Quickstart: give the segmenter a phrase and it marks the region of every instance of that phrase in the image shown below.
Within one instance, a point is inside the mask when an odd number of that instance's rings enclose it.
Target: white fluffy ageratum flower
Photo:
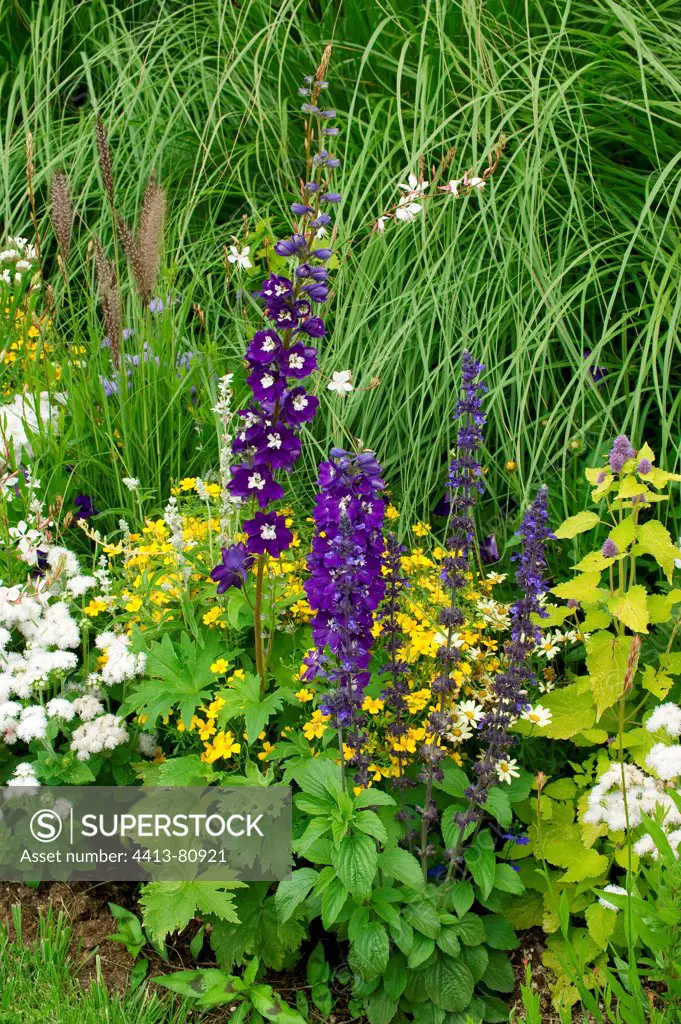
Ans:
[[[677,705],[671,702],[667,702],[658,706],[653,712],[644,725],[648,731],[652,733],[663,730],[671,737],[677,737],[681,736],[681,708]]]
[[[16,731],[18,738],[27,743],[35,739],[44,739],[47,731],[47,716],[44,708],[40,705],[31,705],[22,709]]]
[[[7,786],[12,787],[38,787],[40,784],[36,777],[34,765],[30,762],[22,762],[16,766],[15,770],[11,779],[7,782]]]
[[[63,698],[53,698],[47,702],[46,711],[49,718],[56,718],[68,722],[72,720],[76,714],[76,710],[73,703]]]
[[[628,895],[626,889],[620,886],[612,884],[605,886],[603,891],[608,893],[626,896]],[[619,912],[619,907],[603,898],[604,897],[599,897],[598,901],[604,908],[615,912]]]
[[[73,702],[73,707],[80,718],[85,722],[95,719],[104,710],[104,706],[95,696],[89,695],[76,698]]]
[[[681,776],[681,746],[677,744],[669,746],[663,743],[657,743],[650,751],[645,759],[646,765],[657,773],[660,779],[667,781]]]
[[[105,714],[89,722],[84,723],[73,732],[71,744],[71,749],[76,752],[77,758],[82,761],[88,760],[92,754],[114,749],[127,741],[128,735],[123,719],[112,714]]]
[[[98,585],[94,576],[77,575],[68,580],[66,588],[70,595],[75,598],[81,597],[89,590]]]
[[[106,662],[101,671],[101,681],[106,685],[114,685],[126,680],[130,680],[143,673],[146,663],[146,656],[142,654],[137,654],[132,651],[130,638],[124,635],[108,631],[96,637],[95,645],[106,654]]]

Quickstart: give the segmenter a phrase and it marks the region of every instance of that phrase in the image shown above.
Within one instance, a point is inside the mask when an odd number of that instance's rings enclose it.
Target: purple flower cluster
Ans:
[[[332,716],[336,727],[350,729],[345,742],[355,751],[352,760],[357,772],[358,785],[368,782],[368,759],[362,759],[361,708],[364,689],[369,680],[368,666],[371,658],[373,616],[385,594],[385,583],[382,574],[384,540],[382,530],[386,503],[380,497],[385,485],[374,453],[351,454],[341,449],[331,449],[329,461],[320,464],[314,518],[316,530],[308,560],[309,577],[305,584],[308,601],[315,612],[311,625],[316,652],[309,661],[305,679],[325,678],[329,687],[321,710]]]
[[[505,672],[495,676],[494,686],[495,704],[482,724],[483,741],[485,745],[484,756],[475,766],[477,778],[466,794],[470,802],[468,811],[458,817],[463,827],[477,819],[486,800],[488,791],[496,777],[496,766],[506,753],[511,742],[508,729],[527,704],[526,689],[535,680],[530,663],[530,657],[541,638],[541,631],[532,616],[546,617],[539,599],[548,591],[548,584],[544,576],[546,568],[545,544],[553,535],[548,526],[548,489],[544,486],[538,492],[534,500],[527,510],[517,533],[523,539],[521,554],[514,556],[518,564],[515,579],[523,595],[511,608],[511,639],[505,650],[508,662]]]
[[[331,223],[331,216],[321,208],[340,201],[341,196],[328,190],[328,170],[340,164],[321,147],[311,163],[315,168],[303,189],[303,202],[294,202],[290,208],[298,220],[292,235],[275,243],[274,252],[290,261],[289,277],[271,272],[256,295],[262,302],[268,324],[255,332],[247,347],[248,384],[254,398],[247,408],[240,411],[241,428],[233,442],[231,450],[239,461],[231,466],[230,494],[242,503],[254,499],[260,510],[244,523],[247,554],[278,556],[291,545],[292,535],[281,517],[268,506],[284,497],[284,487],[274,476],[278,471],[291,472],[301,452],[300,428],[314,418],[319,402],[301,383],[317,370],[317,351],[308,341],[325,337],[326,325],[316,308],[329,298],[328,271],[324,265],[332,255],[332,250],[316,244]],[[335,112],[321,110],[313,103],[305,103],[302,111],[317,118],[319,140],[328,132],[327,124]],[[311,76],[304,92],[316,99],[325,84]]]
[[[609,464],[613,473],[620,473],[626,462],[635,457],[635,451],[626,435],[620,435],[616,437],[609,455]]]

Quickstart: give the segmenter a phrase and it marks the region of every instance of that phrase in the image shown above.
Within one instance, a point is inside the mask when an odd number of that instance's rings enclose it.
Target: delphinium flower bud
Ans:
[[[368,767],[370,760],[362,748],[365,742],[362,711],[363,691],[369,680],[368,666],[371,658],[373,616],[385,594],[385,583],[382,573],[384,502],[380,496],[384,488],[380,467],[373,453],[352,454],[341,449],[331,449],[329,461],[320,464],[314,518],[316,530],[308,560],[309,578],[304,584],[309,604],[315,612],[310,624],[318,657],[309,660],[304,679],[324,678],[328,689],[321,707],[324,713],[331,715],[343,751],[343,729],[357,784],[366,785],[369,780]]]

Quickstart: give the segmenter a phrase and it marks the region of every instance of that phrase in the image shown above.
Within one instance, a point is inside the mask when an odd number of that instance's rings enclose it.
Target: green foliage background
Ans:
[[[119,204],[132,220],[152,166],[169,192],[170,220],[166,235],[167,286],[185,299],[166,344],[177,345],[192,302],[205,312],[210,368],[222,373],[241,357],[246,333],[242,312],[224,281],[221,247],[242,232],[242,215],[285,231],[292,184],[302,171],[299,78],[315,69],[325,43],[332,41],[331,94],[341,123],[339,243],[347,257],[337,274],[330,336],[322,347],[322,370],[353,368],[359,387],[380,376],[381,387],[352,397],[343,407],[344,427],[378,452],[401,505],[411,513],[425,516],[439,497],[452,434],[453,393],[462,346],[469,346],[490,368],[489,483],[486,514],[501,535],[531,488],[548,481],[557,517],[587,501],[580,474],[585,459],[621,429],[652,443],[670,470],[678,463],[680,446],[679,338],[681,240],[679,235],[681,43],[669,26],[679,17],[679,3],[636,0],[549,0],[540,4],[471,0],[300,2],[90,2],[25,2],[4,4],[0,24],[0,218],[10,231],[31,235],[25,180],[25,132],[34,133],[37,205],[45,210],[50,177],[58,167],[68,170],[81,218],[72,278],[85,284],[88,234],[97,231],[111,244],[111,219],[102,198],[93,134],[96,107],[110,131]],[[218,460],[212,431],[200,444],[181,413],[182,397],[170,391],[161,408],[152,386],[105,425],[126,436],[126,470],[164,498],[173,475],[203,472]],[[468,169],[480,173],[502,131],[508,145],[497,174],[483,196],[434,204],[412,225],[389,225],[385,238],[366,239],[373,219],[397,199],[397,183],[424,158],[427,170],[454,147],[451,178]],[[92,413],[98,398],[82,381],[70,390],[74,424],[62,453],[111,507],[128,501]],[[58,325],[64,338],[80,340],[95,357],[103,330],[74,284]],[[301,494],[313,481],[314,462],[338,428],[325,404],[300,482]],[[49,268],[56,252],[45,216],[43,246]],[[608,370],[604,382],[593,382],[591,365]]]

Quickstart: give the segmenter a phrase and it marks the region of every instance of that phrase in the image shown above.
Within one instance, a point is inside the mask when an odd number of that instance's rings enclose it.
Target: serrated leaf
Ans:
[[[626,626],[634,632],[641,633],[648,633],[649,614],[647,604],[647,591],[643,585],[634,585],[623,593],[616,593],[605,602],[610,612]]]
[[[318,872],[312,868],[302,868],[291,873],[291,878],[279,882],[274,898],[278,917],[281,922],[285,922],[291,917],[298,905],[305,900],[318,878]]]
[[[358,936],[350,945],[349,964],[358,971],[365,980],[369,980],[383,974],[387,966],[389,955],[389,940],[384,924],[371,920],[362,929]]]
[[[671,583],[674,570],[675,559],[679,558],[679,550],[673,542],[668,530],[658,520],[652,519],[638,527],[637,534],[637,542],[633,552],[637,554],[647,554],[653,557],[665,574],[669,583]]]
[[[550,590],[552,594],[567,600],[575,600],[581,602],[596,602],[599,597],[599,587],[601,572],[582,573],[571,580],[560,584]]]
[[[465,963],[461,960],[456,960],[446,956],[441,956],[425,969],[424,981],[427,994],[435,1005],[449,1012],[459,1012],[465,1010],[468,1006],[473,995],[474,985],[473,975]]]
[[[622,696],[627,664],[631,647],[632,637],[616,636],[608,631],[597,631],[591,635],[586,644],[587,653],[586,662],[591,684],[592,693],[595,699],[598,718]]]
[[[365,809],[356,815],[353,819],[353,827],[370,836],[376,839],[382,844],[388,843],[388,835],[384,824],[375,812]]]
[[[407,851],[398,847],[383,850],[378,857],[378,865],[380,869],[387,877],[392,878],[420,892],[424,887],[423,873],[421,866],[415,857]]]
[[[605,908],[599,903],[595,903],[586,908],[585,914],[586,921],[589,934],[600,948],[605,949],[617,923],[617,916],[615,911]]]
[[[580,534],[592,529],[600,522],[600,518],[595,512],[589,511],[583,511],[575,515],[568,517],[554,532],[556,539],[571,539]]]
[[[168,934],[181,930],[194,918],[197,910],[205,914],[213,914],[222,919],[235,923],[239,921],[234,905],[234,894],[232,890],[245,887],[245,883],[237,882],[216,883],[191,881],[173,882],[149,882],[144,888],[140,899],[145,927],[156,941],[162,942]]]
[[[359,833],[354,833],[344,837],[341,841],[339,847],[332,850],[332,861],[339,878],[354,897],[361,900],[369,897],[377,868],[378,856],[374,841],[369,836]]]

